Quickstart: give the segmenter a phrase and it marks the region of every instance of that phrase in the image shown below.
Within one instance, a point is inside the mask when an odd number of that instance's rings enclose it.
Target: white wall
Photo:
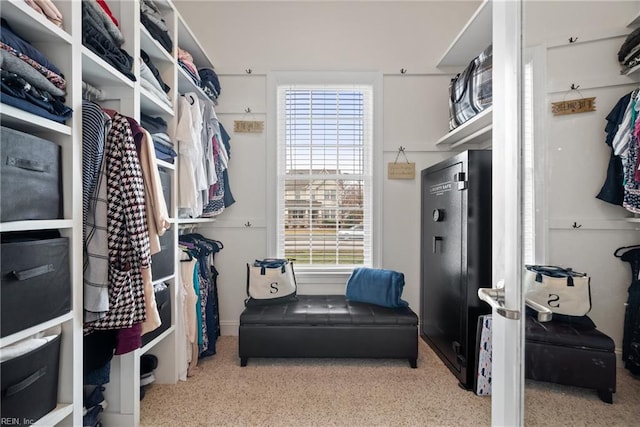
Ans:
[[[405,272],[406,280],[404,297],[417,312],[419,308],[420,195],[419,171],[451,155],[436,148],[434,142],[448,130],[447,94],[449,77],[434,66],[481,1],[365,2],[176,1],[176,5],[216,65],[223,89],[217,111],[228,132],[233,130],[233,119],[265,120],[266,108],[266,73],[276,70],[369,70],[384,72],[384,163],[394,161],[398,146],[406,147],[409,160],[416,163],[416,180],[383,180],[383,267]],[[619,222],[608,223],[609,219],[620,219],[625,213],[594,199],[605,172],[609,154],[603,141],[604,116],[628,86],[613,86],[583,93],[587,96],[597,96],[597,112],[561,118],[544,116],[548,148],[549,224],[548,261],[586,271],[593,276],[593,320],[621,346],[623,307],[629,280],[625,265],[610,255],[616,247],[638,242],[638,232]],[[236,334],[239,315],[243,307],[246,279],[245,263],[266,255],[265,134],[232,134],[231,187],[237,203],[220,216],[216,224],[202,232],[224,242],[225,248],[215,257],[220,276],[221,321],[224,334]],[[569,37],[584,38],[621,29],[638,9],[635,2],[527,2],[527,41],[531,44],[555,44]],[[601,64],[615,57],[615,52],[606,52],[622,39],[598,45],[597,56],[588,61],[593,44],[566,48],[580,56],[562,54],[560,50],[550,50],[546,93],[547,103],[565,95],[557,90],[572,82],[587,87],[612,65]],[[570,227],[574,220],[585,225],[577,231]],[[342,292],[344,287],[332,286],[326,292]],[[582,70],[576,68],[577,60],[587,61]],[[301,289],[302,293],[319,291],[311,287]],[[557,56],[569,62],[556,61]]]
[[[241,1],[225,2],[177,1],[176,6],[212,59],[221,80],[222,92],[217,110],[224,127],[231,133],[234,119],[264,120],[266,111],[266,72],[277,71],[378,71],[384,73],[384,132],[383,136],[385,173],[386,163],[394,161],[399,146],[404,146],[409,160],[416,163],[416,180],[385,180],[382,191],[384,248],[382,267],[405,272],[406,284],[403,296],[417,312],[419,308],[420,194],[419,170],[450,156],[435,148],[434,142],[448,130],[448,111],[447,102],[449,77],[434,67],[458,31],[477,8],[478,2],[249,2]],[[219,217],[214,226],[200,231],[223,242],[225,247],[216,257],[216,266],[220,272],[219,283],[221,322],[224,334],[236,334],[238,321],[245,297],[246,275],[245,263],[266,256],[265,146],[267,131],[262,134],[232,134],[230,176],[231,188],[237,202]],[[321,288],[301,285],[300,293],[344,293],[344,284]]]

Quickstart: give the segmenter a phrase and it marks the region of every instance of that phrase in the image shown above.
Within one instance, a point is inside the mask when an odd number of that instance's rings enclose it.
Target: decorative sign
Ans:
[[[239,133],[262,133],[264,129],[264,121],[257,121],[235,120],[234,123],[234,132]]]
[[[403,162],[400,163],[395,162],[391,163],[388,163],[388,179],[415,179],[415,163]]]
[[[557,116],[558,115],[563,115],[579,113],[596,111],[595,104],[595,96],[590,98],[583,98],[552,103],[552,113]]]

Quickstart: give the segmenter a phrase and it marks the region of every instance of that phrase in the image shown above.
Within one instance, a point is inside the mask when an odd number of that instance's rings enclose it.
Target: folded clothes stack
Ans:
[[[178,48],[178,65],[186,72],[196,85],[196,86],[201,87],[201,80],[197,68],[194,63],[192,55],[187,51],[181,48]]]
[[[140,18],[141,22],[155,40],[158,41],[165,50],[170,53],[172,52],[172,40],[169,34],[168,28],[157,5],[151,0],[142,0],[140,3]]]
[[[72,110],[65,105],[66,83],[64,76],[58,68],[52,63],[37,49],[26,40],[13,31],[5,19],[0,20],[0,63],[2,102],[17,108],[63,124],[72,114]]]
[[[32,8],[37,12],[43,15],[51,22],[58,27],[62,27],[63,21],[63,16],[51,0],[25,0],[25,3]]]
[[[167,132],[167,124],[165,120],[160,117],[154,117],[141,113],[141,120],[140,120],[142,127],[148,131],[152,136],[156,158],[170,163],[174,163],[174,158],[178,156],[173,147],[173,143]]]
[[[207,96],[215,103],[221,92],[221,88],[219,82],[218,76],[212,68],[203,67],[198,70],[201,82],[201,87]]]
[[[140,64],[140,83],[142,87],[153,94],[157,98],[169,107],[172,107],[171,101],[167,93],[165,93],[159,83],[154,76],[151,70],[145,61],[140,56],[139,60]]]
[[[93,0],[84,0],[82,3],[82,31],[83,45],[107,62],[132,81],[137,80],[132,72],[133,59],[125,50],[121,48],[124,42],[123,36],[113,19],[111,18],[112,14],[106,3]]]
[[[636,66],[640,64],[640,27],[628,35],[619,50],[618,55],[618,60],[622,68],[621,73],[626,73]]]
[[[168,93],[171,89],[164,81],[161,76],[159,71],[156,67],[147,53],[143,50],[141,50],[140,55],[142,59],[145,63],[159,85],[161,89],[164,93]]]

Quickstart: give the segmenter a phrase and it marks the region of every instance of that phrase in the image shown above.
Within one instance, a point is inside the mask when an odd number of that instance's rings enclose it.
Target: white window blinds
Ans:
[[[372,107],[373,90],[371,86],[361,85],[351,86],[335,85],[329,86],[285,85],[278,87],[277,99],[278,123],[277,135],[278,145],[278,168],[277,172],[278,202],[277,242],[279,256],[294,259],[298,265],[371,266],[371,220],[373,120]]]

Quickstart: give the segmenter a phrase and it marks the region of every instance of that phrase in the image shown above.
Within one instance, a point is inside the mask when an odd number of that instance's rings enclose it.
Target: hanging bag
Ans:
[[[591,310],[590,285],[590,278],[584,273],[574,271],[570,268],[566,268],[555,266],[527,265],[526,270],[524,284],[525,297],[546,307],[556,314],[575,316],[584,316]]]
[[[293,267],[293,263],[286,259],[281,259],[269,258],[271,259],[257,260],[251,265],[247,263],[247,294],[249,298],[245,301],[245,305],[258,304],[275,303],[292,298],[296,296],[297,288],[295,276]]]

